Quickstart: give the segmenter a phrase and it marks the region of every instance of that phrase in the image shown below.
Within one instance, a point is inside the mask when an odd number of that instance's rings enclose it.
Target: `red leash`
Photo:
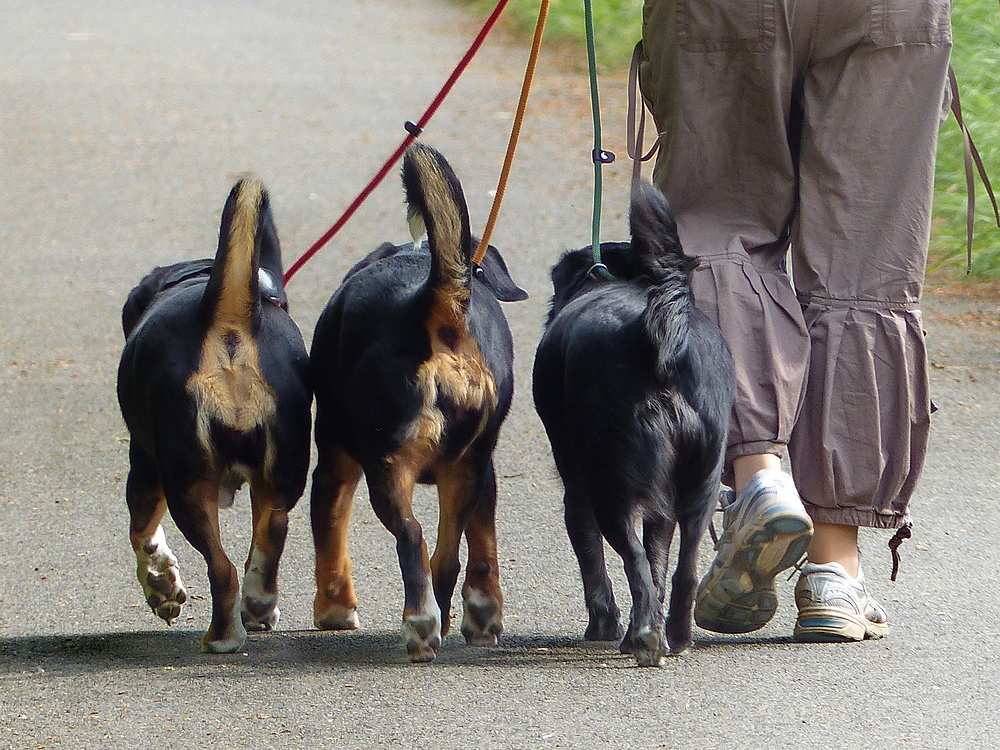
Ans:
[[[419,120],[415,123],[408,121],[405,126],[409,134],[338,220],[287,270],[284,276],[284,283],[287,284],[300,268],[314,256],[347,222],[403,155],[407,147],[415,141],[480,48],[505,8],[509,0],[500,0],[470,47],[435,98]]]

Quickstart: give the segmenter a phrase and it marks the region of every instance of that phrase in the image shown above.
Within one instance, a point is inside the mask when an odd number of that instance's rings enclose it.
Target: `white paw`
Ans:
[[[664,665],[667,652],[665,635],[660,631],[645,626],[638,629],[632,639],[632,649],[638,665],[642,667],[659,667]]]
[[[241,649],[247,640],[247,633],[235,606],[228,619],[227,629],[220,633],[215,633],[210,629],[202,639],[202,651],[206,653],[232,653]]]
[[[156,531],[150,539],[142,543],[135,551],[137,563],[137,578],[142,588],[145,599],[155,614],[170,624],[179,616],[183,605],[187,598],[186,591],[181,581],[176,557],[167,545],[162,527],[158,526]]]
[[[441,612],[432,593],[433,589],[430,579],[428,579],[425,598],[419,612],[404,616],[402,627],[403,639],[411,662],[417,663],[433,661],[441,644]]]
[[[464,607],[461,631],[469,645],[484,646],[496,645],[500,635],[503,631],[502,612],[497,601],[484,595],[479,591],[467,587],[463,592],[463,601]]]
[[[244,625],[248,630],[259,631],[268,631],[274,628],[280,618],[280,611],[277,605],[277,594],[265,592],[264,583],[264,570],[266,562],[258,550],[254,549],[251,556],[250,564],[245,574],[242,589],[241,619]]]
[[[356,608],[330,604],[322,613],[314,611],[314,624],[316,628],[323,630],[351,630],[359,628],[360,624]]]

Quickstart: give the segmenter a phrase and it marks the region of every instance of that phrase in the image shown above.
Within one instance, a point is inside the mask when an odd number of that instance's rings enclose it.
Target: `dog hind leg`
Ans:
[[[397,554],[404,586],[404,601],[402,635],[411,662],[417,663],[433,661],[441,644],[441,612],[434,595],[429,556],[421,526],[414,516],[412,508],[412,495],[419,472],[419,464],[404,453],[382,461],[377,467],[365,467],[372,507],[382,523],[396,539]]]
[[[707,499],[698,505],[706,510],[679,519],[680,533],[677,566],[672,578],[671,589],[666,628],[668,642],[671,654],[678,655],[690,648],[692,641],[692,614],[697,583],[697,560],[700,542],[714,505],[718,484],[717,479],[710,490],[706,491]]]
[[[271,631],[279,621],[280,611],[277,605],[278,593],[277,580],[279,560],[283,551],[288,527],[287,503],[278,490],[259,478],[251,483],[251,494],[253,513],[253,537],[244,570],[241,603],[241,619],[246,630]]]
[[[239,582],[237,570],[226,554],[222,546],[217,503],[219,487],[218,477],[196,479],[187,490],[166,487],[167,501],[176,524],[189,542],[204,558],[207,564],[212,600],[212,618],[209,628],[202,638],[202,651],[210,653],[231,653],[240,649],[246,641],[246,631],[242,623],[239,608]]]
[[[462,588],[463,606],[463,618],[461,631],[467,643],[480,646],[496,645],[503,630],[503,598],[500,586],[495,519],[497,499],[497,484],[493,463],[491,458],[480,472],[473,507],[465,531],[468,550],[466,577]]]
[[[357,600],[352,581],[352,568],[347,542],[354,493],[362,474],[362,467],[341,449],[324,447],[320,448],[317,466],[314,472],[310,502],[311,520],[315,551],[315,571],[317,590],[314,600],[314,626],[324,630],[349,630],[358,628]]]
[[[647,520],[643,522],[643,544],[650,569],[656,595],[656,601],[661,612],[665,609],[668,595],[667,588],[667,578],[669,563],[669,555],[676,524],[672,519],[661,517]]]
[[[450,616],[451,600],[461,568],[459,557],[459,546],[474,498],[474,479],[467,465],[460,461],[453,464],[442,466],[436,470],[437,486],[439,498],[439,523],[434,553],[430,561],[435,597],[442,614],[442,637],[450,631]]]
[[[130,447],[130,469],[126,484],[126,500],[130,515],[130,541],[137,560],[136,574],[146,601],[155,614],[170,624],[179,616],[188,595],[181,581],[176,555],[168,547],[161,523],[167,509],[166,503],[155,465],[134,442]]]
[[[567,532],[581,571],[585,602],[588,612],[588,624],[584,636],[587,641],[620,641],[623,632],[620,611],[614,597],[612,584],[607,572],[604,548],[604,540],[589,500],[584,491],[567,481],[564,497],[564,515]]]
[[[646,553],[630,518],[617,515],[599,520],[602,532],[612,547],[622,558],[632,598],[632,608],[629,626],[621,645],[622,652],[634,654],[639,666],[662,666],[666,652],[666,635],[662,607],[656,593],[656,588]]]

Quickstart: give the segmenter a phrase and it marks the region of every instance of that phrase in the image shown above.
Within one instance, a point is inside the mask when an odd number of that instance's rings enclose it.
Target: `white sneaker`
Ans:
[[[731,634],[747,633],[763,627],[775,615],[777,599],[774,583],[776,576],[802,559],[811,540],[813,525],[789,476],[780,471],[761,470],[751,478],[736,501],[724,510],[723,533],[716,546],[717,554],[708,572],[701,581],[696,594],[694,617],[699,627],[710,631]]]
[[[859,578],[852,578],[838,562],[820,565],[808,563],[802,567],[800,577],[795,588],[795,596],[798,612],[794,633],[795,640],[802,642],[836,642],[859,641],[868,638],[881,638],[888,633],[887,615],[880,604],[866,592],[864,574],[859,570]]]

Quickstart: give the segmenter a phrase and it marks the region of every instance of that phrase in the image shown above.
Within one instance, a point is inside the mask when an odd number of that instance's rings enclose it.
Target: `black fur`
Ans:
[[[696,262],[683,255],[670,207],[656,188],[637,182],[630,208],[631,243],[602,243],[602,260],[617,278],[609,283],[590,273],[593,263],[590,247],[566,253],[552,270],[554,294],[546,329],[537,349],[533,377],[535,406],[545,425],[565,488],[565,518],[569,535],[580,565],[589,617],[586,639],[611,640],[621,637],[620,615],[605,567],[603,539],[623,558],[632,596],[632,612],[621,650],[634,653],[641,665],[658,665],[667,652],[680,653],[691,644],[691,622],[699,542],[717,500],[730,411],[735,387],[732,357],[719,329],[692,305],[689,279]],[[676,525],[681,526],[678,565],[673,576],[668,615],[664,621],[668,551]]]
[[[239,429],[214,416],[199,422],[199,404],[190,383],[202,364],[205,341],[213,328],[227,256],[240,250],[229,245],[238,192],[250,189],[248,180],[235,185],[223,213],[217,258],[189,261],[153,270],[132,291],[122,310],[126,341],[119,368],[117,389],[121,410],[130,433],[130,466],[126,494],[131,517],[130,536],[140,564],[139,577],[149,604],[169,624],[179,613],[186,596],[171,550],[152,539],[167,508],[177,526],[208,563],[213,599],[212,623],[202,642],[207,651],[232,651],[242,646],[246,628],[270,629],[278,618],[276,576],[289,512],[303,493],[308,471],[312,397],[308,379],[308,357],[301,334],[285,309],[280,249],[266,194],[256,181],[259,212],[248,214],[255,225],[249,281],[250,308],[221,335],[222,349],[233,360],[242,350],[253,349],[260,376],[273,394],[274,412],[259,423]],[[245,589],[241,603],[235,602],[239,586],[235,568],[223,551],[215,517],[245,480],[252,486],[255,528],[246,574],[254,579],[253,591]],[[151,553],[160,561],[144,569],[142,559]],[[208,433],[209,448],[200,436]]]

